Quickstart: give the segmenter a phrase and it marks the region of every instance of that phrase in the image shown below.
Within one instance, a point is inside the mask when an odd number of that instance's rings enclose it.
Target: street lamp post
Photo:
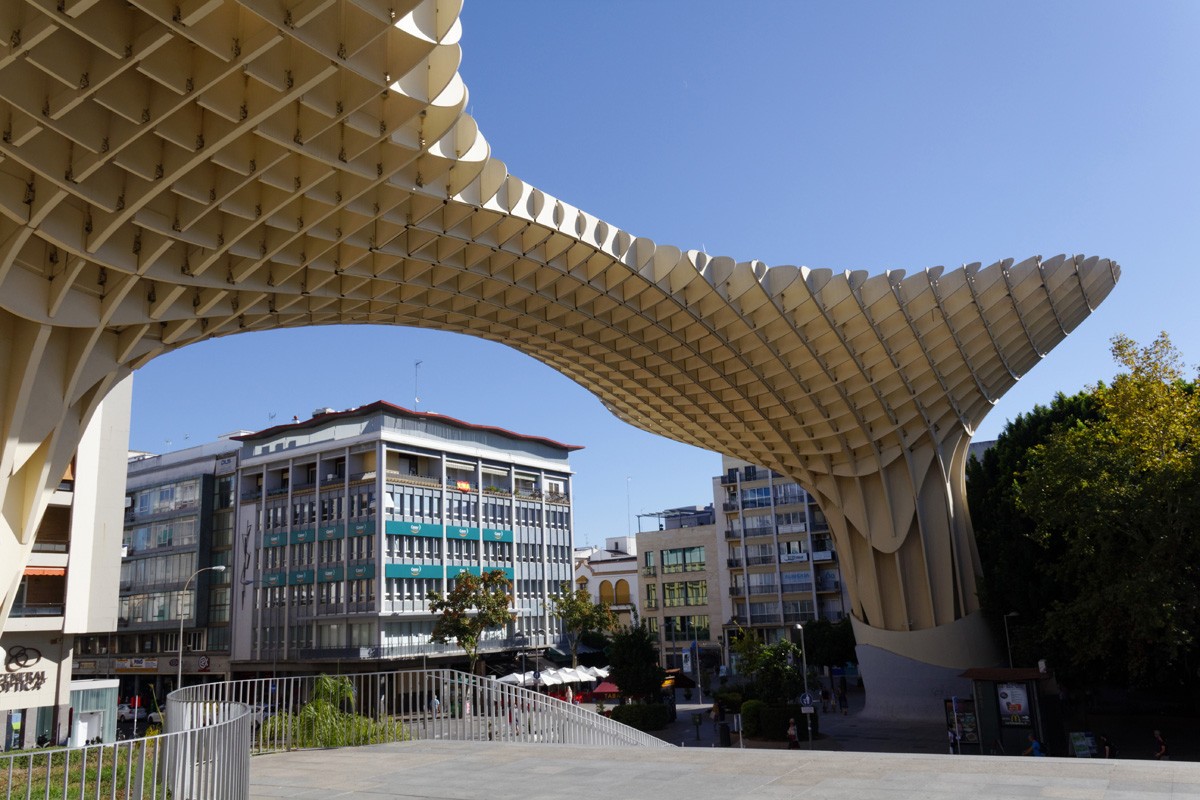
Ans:
[[[802,656],[802,663],[804,694],[807,696],[809,692],[807,677],[807,657],[803,623],[796,623],[795,628],[800,632]],[[809,748],[811,751],[813,747],[812,725],[811,723],[812,713],[804,713],[806,719]]]
[[[524,686],[527,669],[526,657],[528,653],[529,643],[529,634],[521,633],[520,635],[524,643],[521,651],[522,667],[522,684]],[[533,635],[540,637],[547,633],[543,628],[532,632]],[[537,666],[537,660],[535,656],[535,670]],[[535,682],[535,689],[537,688]]]
[[[1010,639],[1009,636],[1009,618],[1020,616],[1018,611],[1013,611],[1004,615],[1003,619],[1004,623],[1006,643],[1006,647],[1008,658],[1009,669],[1013,667],[1013,663]]]
[[[177,673],[176,690],[182,688],[183,638],[184,632],[183,598],[187,593],[192,580],[204,571],[224,572],[226,568],[223,564],[199,569],[191,575],[185,583],[183,590],[179,596],[178,608],[180,620],[180,624],[178,648]],[[194,611],[197,605],[193,602]]]

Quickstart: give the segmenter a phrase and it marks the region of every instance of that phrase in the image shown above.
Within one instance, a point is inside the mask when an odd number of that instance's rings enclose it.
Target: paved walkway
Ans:
[[[1200,800],[1200,765],[1183,762],[1011,758],[898,754],[689,748],[679,749],[607,748],[587,746],[421,741],[336,750],[307,751],[256,757],[251,760],[251,798],[433,798],[451,800],[562,800],[565,796],[577,800],[697,800],[701,798],[804,798],[808,800],[897,800],[908,797],[923,800],[1005,800],[1052,797],[1082,800]]]
[[[915,723],[863,718],[864,695],[860,689],[849,692],[849,712],[846,716],[836,712],[820,714],[819,735],[812,743],[812,750],[888,753],[937,754],[947,753],[948,747],[945,728],[936,723]],[[718,734],[708,714],[711,704],[691,703],[684,701],[677,705],[677,721],[655,735],[676,746],[689,747],[719,747]],[[786,742],[751,741],[744,744],[746,749],[786,749]],[[809,749],[803,719],[798,721],[802,749]],[[702,713],[699,739],[692,718],[693,713]],[[736,733],[732,737],[731,746],[737,748],[742,745]]]

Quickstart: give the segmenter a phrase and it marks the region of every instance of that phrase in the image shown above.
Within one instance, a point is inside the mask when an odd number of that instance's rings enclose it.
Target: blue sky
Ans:
[[[471,91],[470,110],[497,157],[522,179],[635,234],[668,244],[764,263],[881,271],[1074,252],[1113,258],[1124,268],[1121,282],[1102,307],[1012,390],[984,422],[976,438],[994,438],[1008,418],[1114,374],[1107,341],[1118,331],[1145,343],[1166,329],[1191,364],[1200,359],[1200,330],[1194,322],[1200,230],[1200,120],[1196,100],[1200,74],[1200,3],[1012,2],[605,2],[468,0],[463,12],[463,75]],[[637,526],[626,514],[709,501],[719,456],[644,434],[613,419],[590,394],[547,368],[501,345],[425,330],[341,327],[254,334],[205,343],[159,359],[136,374],[132,447],[162,453],[239,428],[258,429],[323,406],[346,408],[381,399],[412,407],[415,361],[420,359],[420,408],[586,446],[575,456],[577,540],[596,543]]]

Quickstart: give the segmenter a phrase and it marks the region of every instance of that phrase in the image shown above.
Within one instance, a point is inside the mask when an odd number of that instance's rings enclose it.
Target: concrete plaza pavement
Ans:
[[[811,798],[815,800],[898,800],[905,797],[926,800],[1015,800],[1019,798],[1073,798],[1077,800],[1200,800],[1200,764],[1174,761],[958,756],[947,755],[944,731],[937,725],[879,721],[861,716],[862,693],[852,692],[849,715],[830,713],[821,718],[822,735],[811,750],[787,751],[783,743],[754,743],[746,748],[718,748],[717,732],[707,714],[708,704],[681,702],[677,721],[659,735],[677,747],[661,749],[429,740],[333,750],[312,750],[253,757],[251,763],[251,798],[303,798],[483,800],[571,798],[575,800],[697,800],[701,798]],[[698,741],[691,714],[702,713]]]
[[[1200,800],[1200,765],[1185,762],[896,754],[836,751],[688,748],[631,748],[479,742],[416,741],[355,748],[303,751],[251,758],[251,798],[433,798],[451,800],[560,800],[566,796],[575,800],[697,800],[701,798],[811,798],[815,800],[897,800],[901,798],[995,800],[1050,797],[1083,800]]]

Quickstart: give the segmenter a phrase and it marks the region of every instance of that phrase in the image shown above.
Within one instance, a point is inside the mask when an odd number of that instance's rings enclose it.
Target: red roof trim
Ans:
[[[498,427],[475,424],[437,413],[415,411],[381,400],[352,409],[327,413],[303,421],[278,425],[250,434],[230,437],[238,441],[250,441],[271,437],[284,432],[316,427],[330,420],[366,415],[380,411],[386,411],[399,416],[440,422],[464,429],[493,433],[514,439],[535,442],[568,451],[582,450],[584,446],[565,444],[543,437],[522,434]]]

